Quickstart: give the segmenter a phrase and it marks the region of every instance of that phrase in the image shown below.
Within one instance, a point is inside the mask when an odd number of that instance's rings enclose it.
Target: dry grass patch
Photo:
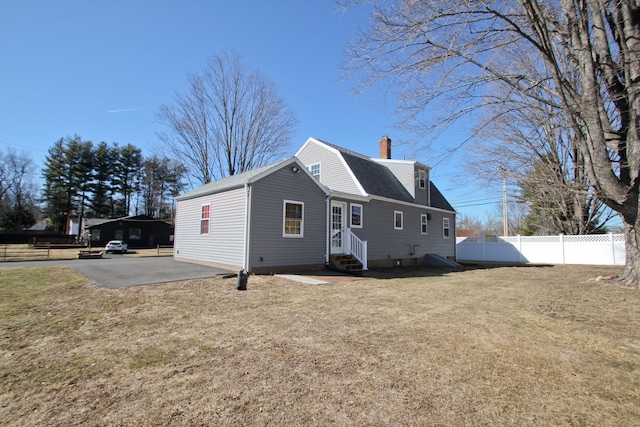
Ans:
[[[632,425],[640,418],[640,291],[587,282],[589,278],[618,271],[606,267],[559,266],[555,267],[507,267],[438,274],[417,270],[400,277],[311,286],[267,276],[250,276],[247,292],[236,291],[234,279],[213,279],[113,290],[97,289],[70,269],[0,269],[0,420],[9,425],[520,425]]]

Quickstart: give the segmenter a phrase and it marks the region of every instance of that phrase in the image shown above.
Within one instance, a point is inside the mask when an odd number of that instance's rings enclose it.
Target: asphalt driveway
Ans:
[[[213,277],[219,275],[238,273],[227,270],[176,261],[170,257],[129,257],[117,255],[110,255],[100,259],[82,259],[51,261],[9,262],[0,263],[0,268],[21,267],[31,267],[63,265],[74,269],[100,286],[112,289],[125,287]]]

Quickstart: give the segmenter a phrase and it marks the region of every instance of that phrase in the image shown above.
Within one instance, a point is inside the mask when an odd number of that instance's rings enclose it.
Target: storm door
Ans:
[[[331,204],[331,254],[337,254],[344,253],[345,223],[346,203],[342,202],[332,201]]]

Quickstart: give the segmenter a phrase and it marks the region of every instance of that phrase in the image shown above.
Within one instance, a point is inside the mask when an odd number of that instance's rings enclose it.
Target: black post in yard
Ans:
[[[247,288],[248,275],[246,271],[247,270],[240,270],[238,274],[237,290],[246,290]]]

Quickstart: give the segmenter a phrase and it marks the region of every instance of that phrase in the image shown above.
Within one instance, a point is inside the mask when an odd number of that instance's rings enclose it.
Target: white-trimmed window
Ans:
[[[210,218],[210,204],[206,204],[201,206],[200,232],[200,234],[209,234]]]
[[[295,201],[284,200],[283,211],[283,237],[303,237],[304,228],[304,224],[303,220],[304,216],[304,203]]]
[[[426,172],[423,170],[419,170],[418,173],[418,184],[419,188],[423,189],[426,188]]]
[[[450,238],[450,222],[449,218],[443,218],[443,238],[448,239]]]
[[[321,165],[320,163],[316,163],[309,166],[309,170],[314,177],[319,181],[320,181],[321,173]]]
[[[428,215],[426,214],[421,214],[421,234],[428,234]]]
[[[353,203],[349,206],[351,207],[350,212],[350,228],[362,228],[363,224],[363,205]]]
[[[403,212],[401,211],[394,211],[394,229],[398,230],[402,230],[403,228]]]

